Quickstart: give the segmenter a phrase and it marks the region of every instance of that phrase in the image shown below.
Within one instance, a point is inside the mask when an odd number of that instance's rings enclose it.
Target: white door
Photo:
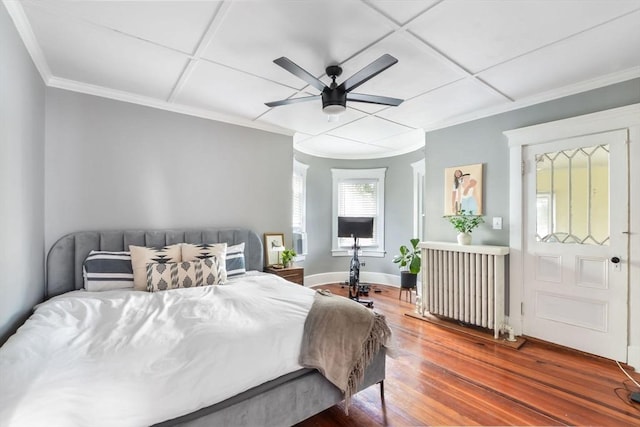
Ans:
[[[524,207],[524,279],[523,334],[615,360],[627,361],[628,283],[628,170],[627,130],[609,132],[528,146],[523,151],[525,164]]]

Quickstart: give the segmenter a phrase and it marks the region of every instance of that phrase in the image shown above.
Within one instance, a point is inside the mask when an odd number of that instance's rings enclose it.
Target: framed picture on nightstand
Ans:
[[[281,266],[280,257],[281,252],[285,250],[284,241],[284,233],[264,233],[264,240],[265,262],[266,266]]]

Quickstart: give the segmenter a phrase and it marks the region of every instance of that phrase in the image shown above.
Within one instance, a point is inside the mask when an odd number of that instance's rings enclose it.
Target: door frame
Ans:
[[[504,131],[503,134],[507,137],[509,150],[509,238],[510,242],[509,269],[509,284],[508,322],[518,336],[522,334],[523,319],[521,313],[521,307],[524,300],[523,260],[524,240],[523,222],[525,218],[524,213],[523,147],[547,142],[619,129],[627,129],[629,173],[629,224],[640,224],[640,197],[633,200],[630,196],[635,191],[637,195],[639,188],[632,188],[632,184],[640,181],[640,103],[627,106],[522,128]],[[627,342],[627,363],[640,369],[640,266],[637,260],[640,260],[640,230],[630,230],[628,257],[628,301],[630,302],[628,320],[629,330]],[[632,257],[635,262],[630,262]]]

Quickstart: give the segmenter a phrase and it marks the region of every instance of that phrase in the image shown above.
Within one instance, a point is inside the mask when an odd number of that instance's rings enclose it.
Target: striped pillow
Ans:
[[[182,288],[216,285],[223,283],[226,279],[226,272],[223,266],[223,261],[215,256],[203,259],[200,259],[190,262],[183,261],[178,263],[150,263],[146,265],[147,285],[147,291],[152,292]]]
[[[83,263],[84,288],[88,291],[102,291],[127,288],[133,288],[133,273],[130,252],[126,252],[98,251],[92,250]]]
[[[230,246],[227,247],[226,258],[226,268],[228,277],[237,276],[246,273],[245,258],[244,254],[245,242],[239,244]]]

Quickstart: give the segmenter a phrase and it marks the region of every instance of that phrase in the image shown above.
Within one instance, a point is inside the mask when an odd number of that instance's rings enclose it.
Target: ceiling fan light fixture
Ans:
[[[327,105],[323,106],[323,112],[328,115],[331,116],[336,116],[346,111],[346,106],[338,104],[335,104],[331,105]]]
[[[322,109],[324,113],[330,116],[333,115],[338,115],[346,111],[346,93],[339,90],[332,83],[332,87],[325,88],[325,89],[321,95],[323,108]]]

